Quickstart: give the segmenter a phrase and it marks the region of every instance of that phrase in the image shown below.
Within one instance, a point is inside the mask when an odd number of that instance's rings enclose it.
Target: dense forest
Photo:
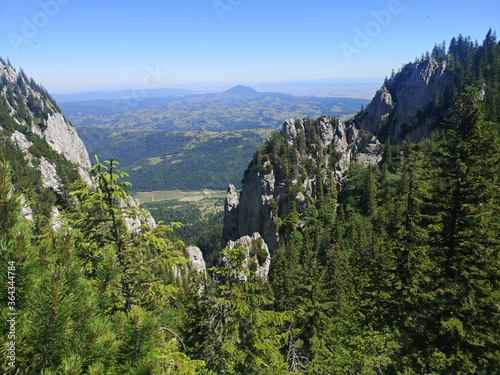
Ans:
[[[497,373],[499,362],[499,334],[493,327],[498,326],[499,258],[500,238],[498,234],[500,192],[499,179],[499,124],[485,120],[481,103],[474,87],[458,98],[441,133],[415,144],[406,142],[399,146],[386,145],[383,163],[368,168],[353,164],[339,193],[328,181],[316,187],[315,200],[300,217],[295,209],[280,222],[280,247],[274,256],[269,281],[274,296],[273,311],[287,314],[290,331],[286,356],[297,355],[293,362],[306,373],[345,373],[360,374],[393,373],[418,374]],[[271,163],[285,167],[295,165],[281,156],[277,161],[269,154]],[[287,148],[285,141],[279,147]]]
[[[88,150],[90,155],[97,155],[104,160],[116,157],[120,162],[120,168],[129,173],[133,191],[175,190],[196,190],[205,188],[223,190],[227,187],[227,181],[239,181],[241,170],[245,168],[255,149],[263,143],[265,138],[272,131],[261,129],[217,132],[199,131],[182,132],[178,131],[150,131],[142,130],[118,132],[112,128],[80,127],[78,131]]]
[[[267,174],[271,169],[285,184],[284,200],[297,194],[302,186],[290,181],[316,175],[316,182],[303,211],[293,206],[285,218],[277,218],[280,246],[273,255],[268,279],[261,278],[246,264],[244,247],[221,249],[218,262],[206,275],[191,273],[185,267],[184,244],[175,239],[175,223],[133,232],[125,230],[125,218],[139,215],[138,208],[121,206],[130,185],[114,161],[95,164],[92,172],[97,186],[89,187],[77,180],[65,195],[64,224],[58,231],[40,222],[36,227],[22,216],[19,192],[11,189],[22,173],[11,160],[0,163],[0,264],[2,276],[0,288],[3,346],[2,370],[7,374],[282,374],[500,374],[500,121],[499,117],[500,45],[491,31],[481,45],[462,37],[452,40],[446,54],[444,45],[436,47],[428,58],[447,59],[455,79],[446,99],[437,98],[435,111],[439,111],[441,120],[432,136],[416,142],[385,143],[382,162],[367,167],[353,163],[342,181],[330,179],[332,163],[311,163],[311,157],[336,159],[335,150],[318,148],[319,121],[308,120],[304,137],[295,145],[275,133],[255,154],[249,166]],[[398,85],[405,73],[404,68],[385,83]]]

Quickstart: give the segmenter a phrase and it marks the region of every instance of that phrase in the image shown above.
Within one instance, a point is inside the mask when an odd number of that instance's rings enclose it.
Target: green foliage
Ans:
[[[187,292],[185,300],[188,305],[188,320],[185,333],[190,350],[194,357],[202,359],[207,363],[207,367],[218,374],[286,374],[286,364],[280,350],[284,346],[287,336],[285,325],[287,321],[287,315],[268,309],[272,304],[266,283],[245,267],[246,251],[244,247],[227,248],[221,253],[224,258],[224,266],[212,268],[213,278],[206,280],[206,283]]]
[[[175,239],[172,224],[126,231],[126,221],[147,214],[129,203],[124,176],[113,160],[102,165],[97,159],[93,169],[95,187],[76,182],[63,217],[69,225],[56,232],[39,221],[36,226],[21,217],[19,196],[10,188],[21,180],[32,181],[30,169],[10,173],[9,166],[26,168],[21,159],[2,154],[7,161],[0,164],[0,273],[7,275],[15,263],[16,361],[14,368],[7,363],[8,346],[2,345],[2,370],[7,374],[287,374],[497,374],[500,361],[500,313],[500,129],[496,109],[489,108],[498,95],[497,40],[491,31],[480,47],[461,37],[451,41],[447,57],[443,45],[435,47],[431,55],[438,60],[449,59],[456,76],[455,88],[420,114],[423,119],[432,112],[444,110],[442,130],[417,143],[385,144],[382,163],[368,167],[352,163],[344,181],[337,186],[333,168],[338,156],[333,150],[320,147],[320,120],[303,119],[304,132],[292,142],[276,133],[256,152],[249,168],[259,173],[274,173],[276,179],[284,182],[281,197],[272,199],[269,208],[279,227],[279,247],[273,255],[268,281],[256,275],[257,264],[268,260],[256,240],[248,250],[244,247],[225,248],[220,254],[221,261],[206,275],[191,273],[181,281],[173,276],[175,268],[184,265],[183,244]],[[0,316],[7,323],[12,293],[11,278],[0,279]],[[5,97],[13,103],[25,87],[25,79]],[[397,84],[414,65],[387,80],[387,85]],[[484,96],[476,78],[491,77]],[[214,249],[219,238],[215,230],[206,245]],[[0,333],[6,343],[11,329],[6,323]],[[38,197],[53,198],[47,191],[38,190]],[[184,215],[190,220],[201,212],[194,210]],[[168,216],[172,206],[157,205]],[[45,152],[34,141],[34,151]],[[202,228],[203,219],[190,228]],[[307,188],[307,198],[297,199]],[[247,260],[247,250],[255,263]]]
[[[20,206],[18,198],[11,193],[13,187],[12,185],[11,170],[9,164],[3,161],[0,165],[0,235],[6,235],[8,232],[14,225],[17,220],[17,216],[19,213]]]
[[[86,263],[85,267],[89,276],[94,277],[98,271],[105,279],[96,278],[98,282],[106,281],[100,287],[102,302],[110,309],[123,309],[128,310],[134,305],[147,306],[151,308],[157,308],[163,304],[167,286],[165,282],[169,281],[171,267],[183,262],[182,252],[183,242],[169,240],[168,236],[172,231],[172,227],[161,224],[152,229],[143,224],[141,231],[126,229],[125,221],[141,216],[145,218],[148,214],[129,202],[126,190],[130,183],[118,182],[119,178],[125,177],[127,174],[116,169],[117,163],[112,160],[108,163],[109,167],[101,164],[97,158],[93,170],[97,184],[96,189],[82,186],[72,193],[80,202],[78,209],[69,216],[71,226],[76,229],[76,233],[81,239],[81,244],[77,250]],[[105,303],[108,287],[113,297],[113,303]],[[113,280],[119,280],[120,288],[113,284]]]
[[[149,210],[157,222],[160,221],[167,223],[178,222],[182,225],[174,229],[174,234],[178,238],[185,244],[199,247],[208,266],[215,265],[216,260],[220,251],[223,246],[222,242],[223,232],[223,212],[220,208],[224,205],[223,199],[213,198],[204,198],[203,201],[211,205],[212,201],[214,213],[207,209],[207,210],[192,202],[186,202],[178,200],[168,200],[152,202],[146,202],[141,205],[143,208]]]
[[[96,187],[79,186],[74,194],[80,201],[66,214],[72,229],[64,228],[57,232],[47,227],[38,228],[39,233],[35,238],[31,223],[21,217],[19,197],[11,192],[10,170],[7,162],[0,165],[0,214],[3,218],[0,236],[0,271],[5,275],[0,282],[1,301],[0,315],[5,322],[14,315],[15,325],[4,324],[1,332],[2,342],[15,342],[15,361],[8,361],[7,346],[3,344],[1,368],[5,374],[123,374],[194,374],[205,365],[202,361],[193,361],[181,351],[179,337],[169,326],[172,322],[168,317],[180,313],[171,301],[178,290],[171,278],[172,267],[185,261],[180,254],[181,244],[169,240],[171,228],[161,225],[153,229],[143,228],[141,232],[124,231],[123,221],[136,212],[121,205],[126,196],[123,183],[117,181],[122,174],[115,169],[116,163],[111,161],[108,168],[98,162],[95,170]],[[7,279],[8,271],[15,275]]]
[[[90,154],[97,154],[104,158],[116,157],[121,161],[123,170],[129,173],[131,182],[135,191],[171,190],[177,189],[186,190],[196,190],[206,188],[221,190],[226,190],[228,182],[234,182],[237,186],[241,179],[241,174],[251,158],[254,150],[261,145],[266,136],[271,131],[258,129],[229,132],[189,131],[123,131],[117,132],[116,128],[106,129],[94,127],[84,127],[77,129]]]
[[[496,373],[500,359],[499,336],[494,328],[499,324],[496,310],[499,300],[499,239],[500,191],[499,184],[500,125],[486,119],[485,102],[477,88],[465,88],[448,111],[443,131],[415,144],[408,142],[396,146],[386,145],[381,165],[368,167],[352,163],[340,191],[329,199],[324,190],[329,184],[313,190],[313,199],[299,215],[293,207],[280,220],[280,246],[273,256],[269,280],[275,297],[273,310],[286,313],[291,319],[288,348],[281,349],[289,368],[306,374],[327,373],[367,374],[374,373],[435,374]],[[291,151],[275,136],[262,150],[260,158],[268,155],[276,174],[297,176],[285,165]],[[312,176],[319,171],[311,165],[305,168]],[[279,211],[280,204],[275,202],[272,209]],[[315,139],[314,131],[304,139]],[[250,166],[258,169],[258,162]]]

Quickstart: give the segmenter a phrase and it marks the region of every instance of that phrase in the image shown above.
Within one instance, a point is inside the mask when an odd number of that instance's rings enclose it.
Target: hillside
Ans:
[[[152,353],[159,350],[163,359],[184,369],[195,369],[203,366],[203,361],[192,361],[178,349],[176,338],[170,334],[160,336],[161,328],[171,324],[170,315],[176,309],[165,296],[179,293],[178,283],[192,269],[204,270],[204,263],[199,249],[186,246],[172,235],[173,227],[155,223],[147,212],[141,209],[128,193],[129,184],[122,179],[127,175],[118,169],[116,161],[96,162],[92,168],[84,145],[73,126],[68,123],[47,91],[22,71],[17,71],[7,62],[0,58],[0,268],[5,277],[0,281],[0,314],[4,320],[0,334],[4,346],[0,368],[3,374],[93,373],[140,373],[151,366]],[[164,368],[163,364],[154,364],[157,369]]]
[[[271,93],[261,93],[249,87],[238,85],[219,94],[194,95],[181,97],[149,98],[138,101],[124,99],[120,101],[99,100],[61,103],[64,113],[75,125],[87,148],[90,155],[98,155],[105,159],[114,158],[120,161],[122,168],[129,173],[134,191],[169,190],[173,189],[196,190],[204,188],[225,189],[230,181],[239,187],[241,171],[246,167],[256,147],[260,146],[266,137],[286,118],[305,115],[318,116],[323,113],[334,113],[339,116],[353,115],[369,101],[362,99],[302,97]]]
[[[2,145],[0,152],[0,160],[12,167],[12,180],[15,191],[22,192],[23,209],[27,217],[39,223],[60,225],[60,210],[71,208],[74,199],[71,195],[71,190],[74,186],[82,183],[88,187],[96,185],[91,175],[91,165],[86,147],[74,128],[62,114],[57,104],[44,88],[26,75],[22,70],[18,72],[8,63],[0,59],[0,141]],[[125,225],[131,230],[136,230],[143,224],[154,225],[154,220],[145,212],[126,219]],[[138,205],[128,194],[124,199],[123,206]]]
[[[240,187],[241,172],[248,164],[255,149],[262,144],[271,131],[264,129],[212,132],[214,131],[172,131],[136,130],[118,132],[108,129],[89,127],[80,127],[78,131],[91,155],[99,155],[104,161],[115,157],[120,163],[120,168],[129,173],[129,180],[132,184],[131,190],[136,191],[169,190],[177,189],[190,190],[197,190],[205,188],[220,190],[225,190],[229,181],[236,181],[236,185]]]
[[[228,95],[249,96],[254,96],[259,95],[257,91],[250,87],[242,85],[239,85],[224,91],[223,94]]]
[[[120,130],[130,129],[153,130],[210,130],[214,131],[237,130],[256,128],[274,128],[286,119],[306,116],[317,117],[323,114],[331,114],[339,117],[355,115],[361,107],[370,101],[363,99],[306,97],[300,97],[276,93],[260,93],[248,87],[240,86],[221,93],[192,95],[180,97],[133,99],[127,100],[64,102],[60,104],[64,114],[76,127],[88,126],[92,125]]]

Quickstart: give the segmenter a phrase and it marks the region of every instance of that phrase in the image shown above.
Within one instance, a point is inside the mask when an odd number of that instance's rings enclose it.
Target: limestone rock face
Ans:
[[[269,203],[279,192],[279,186],[276,186],[275,176],[272,172],[268,174],[251,171],[248,175],[243,185],[249,187],[242,190],[241,197],[237,200],[234,199],[235,189],[232,185],[228,188],[228,192],[226,196],[224,226],[224,238],[235,241],[243,236],[255,233],[260,233],[266,243],[273,248],[277,248],[278,242],[278,237],[273,215],[269,208]]]
[[[156,223],[155,219],[151,216],[149,212],[143,210],[144,213],[141,212],[140,214],[134,216],[126,215],[125,220],[125,226],[128,232],[133,233],[141,233],[141,227],[144,223],[148,228],[152,229],[156,227]],[[125,209],[128,207],[139,210],[140,205],[138,200],[129,195],[126,201],[121,200],[120,206]]]
[[[187,255],[190,261],[189,267],[199,273],[201,273],[205,274],[206,272],[206,264],[203,257],[201,250],[198,247],[194,246],[187,246],[186,251]]]
[[[23,153],[25,159],[30,167],[36,169],[40,172],[40,184],[44,187],[53,189],[58,194],[62,192],[64,187],[61,178],[58,174],[58,162],[63,158],[72,163],[79,174],[89,187],[96,186],[90,175],[91,165],[86,147],[73,126],[64,118],[57,105],[43,87],[35,83],[33,79],[29,79],[22,71],[17,72],[14,68],[0,59],[0,103],[11,116],[10,130],[0,122],[0,145],[4,140],[9,142]],[[131,232],[138,232],[144,223],[150,228],[154,228],[157,224],[149,213],[126,217],[126,227]],[[40,156],[30,148],[40,140],[56,153],[62,156],[57,162],[48,157]],[[139,202],[130,196],[125,201],[121,202],[122,207],[139,207]],[[23,202],[23,212],[28,219],[34,217],[26,199]],[[54,223],[58,220],[57,209],[53,209]]]
[[[225,214],[224,217],[224,230],[226,238],[236,238],[239,232],[238,225],[238,212],[239,200],[238,193],[234,185],[230,184],[227,190],[226,195],[224,209]]]
[[[9,65],[0,60],[0,78],[3,83],[0,87],[0,95],[5,101],[6,108],[14,120],[22,131],[15,130],[11,136],[11,141],[30,157],[28,150],[31,144],[23,133],[34,133],[47,142],[49,147],[69,161],[75,164],[81,177],[90,186],[92,182],[89,171],[91,165],[87,151],[75,128],[70,124],[66,120],[55,103],[44,89],[26,76],[22,71],[18,72]],[[47,161],[42,161],[40,170],[47,186],[56,186],[51,169]],[[12,96],[16,97],[16,102],[8,99]]]
[[[251,235],[256,232],[260,234],[271,248],[277,248],[278,240],[273,215],[270,211],[269,206],[271,200],[279,195],[282,188],[277,184],[273,171],[267,174],[254,171],[249,173],[243,185],[253,187],[242,191],[238,208],[238,235],[235,239],[245,235]]]
[[[78,166],[79,173],[83,180],[88,184],[92,183],[88,172],[91,166],[87,150],[81,139],[77,133],[75,128],[69,124],[61,113],[56,113],[53,115],[49,115],[45,122],[45,126],[42,128],[32,124],[32,131],[45,140],[52,149],[63,156],[68,160]]]
[[[358,130],[353,124],[347,125],[329,116],[324,116],[319,119],[320,131],[320,142],[317,149],[324,149],[333,144],[335,151],[340,154],[340,160],[335,164],[335,168],[338,173],[338,180],[342,179],[351,161],[355,161],[365,165],[374,164],[380,161],[382,156],[381,145],[375,136],[362,130]],[[291,119],[285,122],[282,127],[281,133],[283,137],[287,136],[290,140],[290,144],[296,144],[300,136],[305,132],[304,119],[295,120]]]
[[[18,131],[14,131],[12,135],[11,136],[11,140],[16,147],[20,150],[26,155],[28,153],[28,149],[32,146],[31,142],[27,140],[26,136],[22,133]]]
[[[391,142],[398,143],[402,141],[407,137],[415,141],[427,136],[439,125],[436,118],[428,113],[423,121],[419,119],[419,114],[426,110],[427,106],[436,98],[443,98],[445,92],[452,82],[452,77],[446,70],[446,61],[439,63],[435,60],[431,59],[417,64],[407,64],[393,81],[386,82],[382,88],[376,93],[372,101],[367,107],[365,112],[356,121],[358,127],[377,135],[390,138]]]
[[[245,267],[254,272],[259,276],[267,280],[271,261],[271,256],[267,245],[259,233],[255,232],[251,236],[245,235],[235,241],[229,241],[227,247],[231,249],[242,245],[246,250],[246,262]],[[246,275],[240,275],[241,279],[246,280]]]
[[[188,246],[185,250],[185,257],[189,259],[188,264],[176,265],[173,268],[173,273],[176,278],[182,281],[188,274],[191,269],[197,272],[206,275],[206,265],[201,251],[198,247],[194,246]]]
[[[55,192],[59,193],[61,189],[61,183],[55,167],[53,164],[48,161],[42,156],[39,161],[39,169],[41,173],[41,181],[43,186],[46,187],[52,188]]]
[[[46,187],[51,188],[56,192],[60,192],[61,188],[61,182],[56,170],[56,168],[53,164],[46,160],[43,156],[37,159],[32,155],[30,154],[29,149],[32,146],[32,142],[29,141],[24,134],[18,131],[14,131],[10,138],[12,142],[19,150],[23,152],[24,158],[28,161],[29,165],[39,170],[41,175],[41,181],[42,186]],[[35,159],[36,161],[36,167],[35,164]]]
[[[391,94],[389,92],[386,87],[382,87],[381,89],[377,91],[374,97],[366,109],[366,114],[360,123],[360,127],[374,134],[378,133],[383,123],[387,120],[389,115],[392,111],[394,109],[394,105]]]

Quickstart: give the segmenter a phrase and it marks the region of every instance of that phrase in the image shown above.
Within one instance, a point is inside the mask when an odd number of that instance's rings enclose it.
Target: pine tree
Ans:
[[[192,355],[205,361],[208,369],[212,370],[219,374],[285,374],[287,368],[282,349],[287,344],[287,333],[286,329],[287,313],[273,312],[269,307],[273,306],[265,282],[256,277],[245,265],[246,249],[241,246],[222,251],[225,261],[224,266],[213,268],[214,278],[200,289],[191,290],[188,295],[188,300],[193,301],[188,312],[187,341],[191,348]]]
[[[413,168],[416,174],[409,181],[419,185],[419,189],[409,188],[407,218],[405,228],[407,234],[406,259],[415,251],[424,261],[418,268],[408,269],[406,280],[409,319],[407,325],[410,333],[412,366],[417,371],[438,371],[442,373],[460,373],[493,370],[498,362],[498,336],[489,328],[497,324],[498,314],[493,313],[494,306],[498,300],[498,256],[499,240],[498,236],[499,194],[498,174],[499,150],[498,125],[484,121],[482,113],[482,105],[474,88],[470,88],[459,98],[448,120],[445,139],[433,144],[425,162],[429,172],[427,176],[428,182],[419,182],[419,168]]]
[[[71,226],[76,229],[75,234],[80,238],[78,252],[85,265],[89,277],[93,278],[98,286],[101,307],[112,311],[116,309],[130,310],[133,304],[155,309],[165,306],[165,297],[172,294],[172,267],[187,262],[182,253],[183,244],[179,241],[171,241],[168,237],[173,227],[160,224],[153,229],[143,226],[138,233],[129,232],[125,226],[126,219],[148,214],[128,204],[127,182],[119,182],[118,179],[127,175],[116,169],[117,163],[111,160],[108,168],[96,160],[93,170],[97,183],[96,187],[79,186],[72,194],[76,196],[80,202],[73,213],[68,216]]]
[[[443,233],[446,255],[444,270],[447,276],[446,295],[449,301],[449,308],[442,314],[440,336],[442,340],[452,340],[453,344],[442,351],[450,358],[453,367],[462,371],[475,371],[495,368],[500,358],[499,335],[491,332],[489,328],[499,324],[498,315],[494,312],[498,297],[500,274],[498,266],[500,242],[498,232],[500,220],[500,186],[499,182],[500,142],[498,125],[484,120],[482,104],[475,88],[469,88],[458,101],[451,117],[448,134],[449,138],[447,148],[450,152],[450,175],[448,175],[451,191],[449,205],[450,209],[444,220]]]

